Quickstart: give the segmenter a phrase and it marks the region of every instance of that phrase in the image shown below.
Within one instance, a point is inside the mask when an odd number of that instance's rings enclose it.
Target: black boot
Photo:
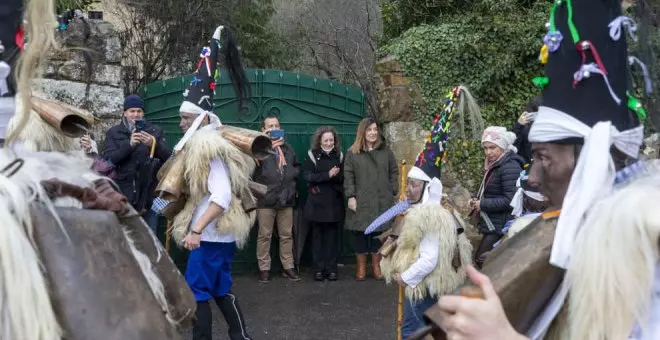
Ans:
[[[212,319],[211,308],[208,300],[201,302],[197,302],[197,308],[195,316],[195,320],[193,322],[193,340],[212,340]]]
[[[245,324],[245,320],[241,312],[236,296],[232,293],[229,293],[221,298],[216,297],[215,300],[225,319],[228,325],[228,332],[230,340],[253,340],[247,332],[247,328]]]

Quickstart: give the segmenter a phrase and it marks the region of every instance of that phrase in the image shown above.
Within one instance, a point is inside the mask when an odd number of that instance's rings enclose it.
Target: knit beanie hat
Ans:
[[[123,104],[123,109],[126,110],[133,108],[139,108],[144,110],[144,103],[142,99],[137,95],[130,95],[125,97],[124,106]]]
[[[496,145],[505,151],[509,151],[517,152],[517,148],[512,144],[516,141],[516,136],[514,132],[507,131],[505,127],[495,126],[490,126],[485,129],[482,135],[482,146],[484,142],[490,142]]]

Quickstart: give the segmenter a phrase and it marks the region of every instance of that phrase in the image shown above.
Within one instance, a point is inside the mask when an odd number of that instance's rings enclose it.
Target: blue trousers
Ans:
[[[428,296],[422,300],[412,301],[405,297],[404,306],[402,328],[402,338],[406,338],[413,334],[417,330],[427,325],[424,321],[423,316],[424,312],[434,304],[437,303],[437,298],[426,295]]]
[[[158,214],[152,210],[150,210],[144,215],[144,219],[147,224],[152,230],[155,234],[157,232],[158,220],[159,222]]]
[[[201,241],[199,248],[191,251],[189,257],[185,277],[195,297],[197,302],[206,301],[215,298],[223,297],[229,293],[233,283],[233,279],[231,275],[231,269],[237,247],[235,242],[230,243],[210,242]]]

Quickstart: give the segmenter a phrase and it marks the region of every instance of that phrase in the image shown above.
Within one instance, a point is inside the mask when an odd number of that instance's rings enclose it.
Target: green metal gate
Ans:
[[[301,165],[306,159],[312,136],[317,127],[324,125],[330,125],[336,128],[344,151],[353,143],[358,122],[363,118],[365,111],[365,99],[362,91],[330,80],[316,78],[308,75],[278,70],[246,69],[251,86],[251,99],[249,103],[249,112],[239,116],[233,88],[226,73],[222,73],[216,85],[215,112],[224,124],[255,130],[260,130],[262,118],[272,113],[279,117],[282,129],[286,131],[286,140],[295,150]],[[168,142],[172,147],[183,135],[179,127],[179,114],[178,109],[183,99],[182,93],[190,82],[191,76],[186,76],[159,81],[143,86],[139,92],[145,103],[146,119],[163,128]],[[248,246],[237,254],[235,266],[238,271],[256,269],[256,235],[257,228],[253,228]],[[185,266],[186,252],[172,246],[171,255],[181,269]],[[298,207],[302,208],[307,195],[307,189],[301,177],[298,185],[299,191]],[[273,261],[273,270],[279,265],[277,246],[277,239],[273,237],[271,252]],[[346,238],[342,234],[342,256],[350,255],[351,251],[344,241]],[[309,236],[302,263],[309,263],[310,238]],[[164,221],[161,222],[160,232],[164,230]]]

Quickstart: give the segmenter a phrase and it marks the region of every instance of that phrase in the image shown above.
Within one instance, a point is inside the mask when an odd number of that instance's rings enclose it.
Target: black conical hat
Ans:
[[[184,102],[181,107],[182,112],[190,110],[191,104],[202,110],[211,112],[213,108],[213,101],[215,93],[215,83],[217,74],[218,54],[221,44],[221,37],[224,27],[219,25],[216,29],[210,42],[210,46],[202,48],[197,68],[194,73],[188,88],[184,93]]]
[[[426,139],[424,149],[418,155],[415,161],[414,168],[418,168],[419,170],[411,170],[413,176],[417,173],[420,180],[423,177],[419,171],[420,170],[427,176],[424,180],[429,181],[434,178],[441,179],[442,165],[445,159],[447,144],[449,137],[449,131],[450,121],[455,110],[460,96],[460,87],[458,85],[446,95],[442,111],[435,116],[432,129],[429,132]]]
[[[610,36],[610,27],[621,14],[621,5],[619,0],[556,0],[549,24],[549,35],[543,40],[547,43],[552,32],[559,32],[561,39],[554,39],[555,43],[560,40],[558,49],[549,48],[547,65],[545,70],[548,82],[543,91],[543,106],[558,110],[576,118],[588,126],[592,126],[601,121],[610,121],[620,131],[628,130],[639,125],[639,121],[634,113],[629,110],[628,105],[629,64],[626,39],[627,27],[620,27],[620,34],[617,40]],[[595,66],[606,74],[606,78],[594,72],[589,72],[583,65]],[[572,13],[572,26],[570,19]]]

